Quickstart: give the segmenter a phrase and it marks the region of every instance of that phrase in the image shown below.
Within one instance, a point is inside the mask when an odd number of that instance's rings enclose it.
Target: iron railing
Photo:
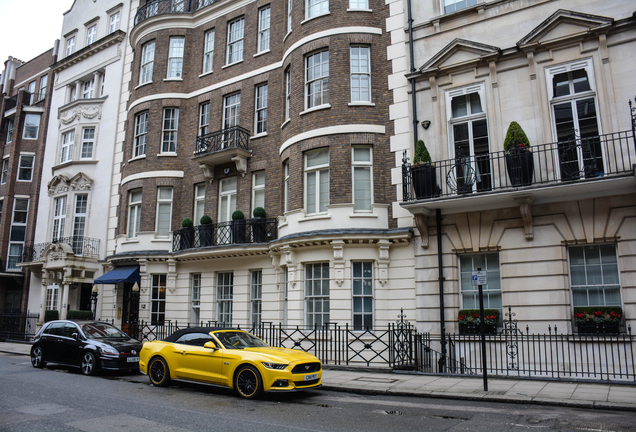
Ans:
[[[134,25],[136,25],[149,18],[160,15],[167,14],[188,13],[192,13],[206,6],[213,4],[216,0],[154,0],[139,8],[135,16]]]
[[[569,140],[531,146],[531,151],[503,151],[470,155],[457,154],[455,158],[436,162],[432,166],[410,164],[405,151],[402,165],[403,201],[407,202],[422,199],[432,199],[444,197],[461,197],[470,194],[477,194],[516,189],[522,187],[545,187],[558,184],[591,181],[611,177],[630,175],[636,162],[636,152],[633,130],[583,138],[573,135]]]
[[[186,250],[186,249],[239,244],[264,243],[277,239],[277,218],[253,218],[251,219],[241,220],[203,225],[187,228],[183,228],[173,232],[173,252]]]
[[[194,153],[195,157],[201,156],[232,148],[238,148],[246,150],[249,150],[250,136],[250,131],[239,126],[234,126],[232,127],[197,137],[196,141],[196,145]]]
[[[39,314],[21,313],[8,313],[4,314],[0,314],[0,340],[7,340],[5,339],[31,341],[37,332],[37,322],[39,318]]]
[[[56,239],[51,242],[43,243],[32,245],[25,245],[24,249],[23,249],[22,262],[33,262],[38,261],[42,258],[42,254],[49,245],[62,243],[69,245],[72,249],[75,255],[86,257],[99,258],[99,253],[100,239],[89,238],[81,236],[71,236],[73,237],[60,238]]]

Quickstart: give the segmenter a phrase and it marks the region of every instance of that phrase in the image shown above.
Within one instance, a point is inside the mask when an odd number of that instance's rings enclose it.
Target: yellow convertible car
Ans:
[[[198,327],[179,330],[163,340],[145,342],[140,353],[139,370],[149,376],[150,382],[157,386],[167,386],[171,380],[189,381],[231,388],[240,396],[246,398],[253,398],[264,392],[279,392],[303,390],[321,386],[322,367],[318,358],[304,351],[272,347],[250,333],[242,330],[223,328]]]

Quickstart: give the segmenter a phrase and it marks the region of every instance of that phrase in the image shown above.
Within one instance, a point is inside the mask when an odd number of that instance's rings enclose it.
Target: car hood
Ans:
[[[141,351],[142,346],[141,342],[131,338],[127,339],[113,338],[105,338],[101,339],[92,339],[97,344],[102,344],[111,346],[121,352],[130,352],[132,349],[138,352]]]
[[[258,353],[273,362],[289,363],[293,362],[297,363],[312,362],[319,362],[319,360],[312,354],[299,350],[275,347],[270,347],[266,348],[245,348],[244,351]]]

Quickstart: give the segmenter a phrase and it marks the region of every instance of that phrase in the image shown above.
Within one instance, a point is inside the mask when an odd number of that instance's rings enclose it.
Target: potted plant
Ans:
[[[180,240],[181,250],[192,248],[194,243],[194,234],[193,221],[189,218],[185,218],[182,222],[182,228],[180,231]]]
[[[522,128],[517,122],[513,121],[509,125],[504,142],[504,146],[506,166],[507,171],[510,181],[513,186],[526,186],[532,184],[534,169],[533,153],[530,150],[530,145],[529,140]]]
[[[257,243],[262,243],[267,241],[266,222],[266,210],[262,207],[256,207],[253,211],[252,225],[253,241]]]
[[[245,233],[246,223],[244,219],[244,214],[239,210],[235,210],[232,214],[232,231],[233,243],[245,243]]]
[[[574,307],[574,319],[578,329],[578,333],[582,335],[587,334],[618,334],[623,312],[620,307]]]
[[[213,222],[211,217],[207,215],[203,215],[200,220],[199,233],[200,244],[202,248],[203,247],[211,246],[213,243],[213,229],[212,224]]]
[[[459,325],[459,330],[460,334],[481,334],[480,325],[480,313],[479,309],[464,309],[459,311],[457,321]],[[496,309],[484,309],[484,321],[486,334],[497,334],[497,324],[499,321],[500,311]]]
[[[425,199],[439,196],[440,191],[437,185],[436,172],[436,168],[432,162],[431,157],[423,140],[418,140],[415,147],[413,166],[411,168],[413,187],[417,199]]]
[[[59,314],[58,310],[45,310],[45,322],[47,322],[57,320],[59,319]]]

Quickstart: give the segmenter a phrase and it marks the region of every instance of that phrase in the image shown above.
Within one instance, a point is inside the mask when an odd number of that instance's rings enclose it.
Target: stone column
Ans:
[[[75,83],[75,100],[81,99],[82,87],[82,82],[78,80]]]
[[[38,321],[37,326],[40,327],[45,323],[46,299],[47,293],[47,285],[44,283],[42,283],[41,290],[41,294],[39,312],[39,317]]]
[[[94,74],[94,83],[93,94],[93,98],[99,97],[101,96],[100,91],[101,85],[102,73],[99,71],[95,71]]]
[[[68,305],[68,300],[70,288],[70,284],[66,283],[62,284],[63,289],[62,294],[61,308],[60,315],[60,319],[66,319],[67,317]]]

